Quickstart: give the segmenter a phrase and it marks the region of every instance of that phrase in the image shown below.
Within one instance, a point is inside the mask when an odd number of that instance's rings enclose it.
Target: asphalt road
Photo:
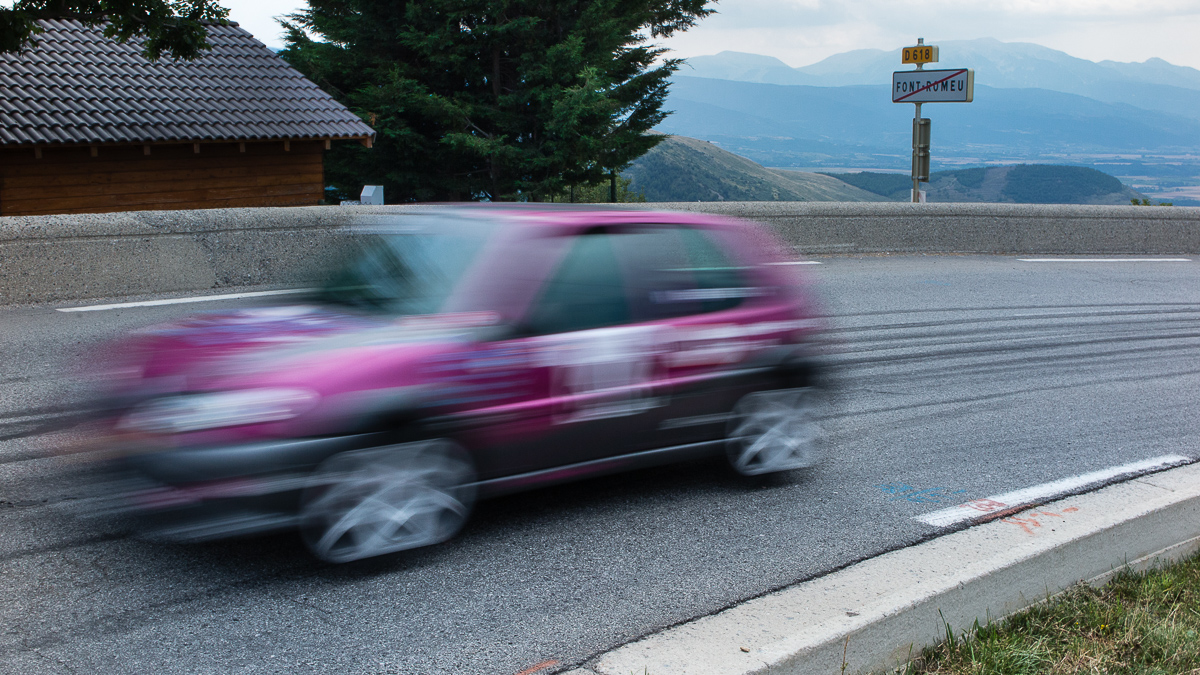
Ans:
[[[665,468],[595,480],[482,503],[464,533],[444,545],[352,566],[332,567],[313,562],[292,535],[196,546],[140,540],[117,523],[89,518],[83,491],[50,453],[69,439],[79,388],[70,368],[97,339],[188,313],[263,301],[241,301],[66,314],[47,308],[0,309],[0,673],[516,673],[554,661],[539,672],[555,672],[636,637],[940,533],[913,518],[950,505],[1159,455],[1200,455],[1200,262],[1035,263],[1002,256],[824,257],[812,268],[834,325],[828,348],[837,386],[825,461],[818,468],[760,485],[737,480],[718,464]]]

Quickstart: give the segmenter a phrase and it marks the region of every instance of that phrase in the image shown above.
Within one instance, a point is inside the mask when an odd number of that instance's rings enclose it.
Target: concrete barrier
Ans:
[[[251,286],[283,286],[309,284],[345,252],[347,240],[336,232],[350,222],[351,212],[334,207],[307,208],[261,208],[133,212],[0,218],[0,305],[204,290]]]
[[[812,253],[929,252],[998,254],[1175,254],[1200,252],[1200,208],[1068,205],[861,203],[847,202],[741,202],[737,203],[678,203],[654,205],[677,210],[688,210],[742,217],[770,224],[801,251]]]
[[[359,214],[400,213],[423,207],[328,207],[222,209],[17,217],[0,217],[0,305],[49,302],[252,286],[277,287],[312,283],[346,253],[352,240],[338,233]],[[1200,208],[1112,206],[786,202],[732,202],[728,203],[665,203],[637,205],[641,208],[694,211],[748,218],[769,224],[802,253],[938,252],[996,254],[1200,254]]]

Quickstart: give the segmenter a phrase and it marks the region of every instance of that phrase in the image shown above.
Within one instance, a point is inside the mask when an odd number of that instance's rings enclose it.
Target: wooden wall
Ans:
[[[201,143],[197,154],[192,144],[151,145],[147,156],[143,146],[97,146],[95,158],[88,147],[43,148],[41,158],[36,158],[34,149],[0,150],[0,216],[238,207],[317,205],[323,194],[323,141],[292,141],[286,152],[282,141],[244,143],[244,152],[237,143]]]

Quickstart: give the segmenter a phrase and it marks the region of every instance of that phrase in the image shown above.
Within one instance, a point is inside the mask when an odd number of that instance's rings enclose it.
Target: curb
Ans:
[[[814,673],[818,674],[869,673],[897,667],[946,636],[948,627],[956,633],[1017,612],[1081,581],[1101,584],[1121,568],[1145,569],[1161,561],[1180,560],[1200,550],[1200,464],[1191,464],[1030,508],[1019,513],[873,558],[833,573],[651,635],[598,656],[566,675],[681,675]]]

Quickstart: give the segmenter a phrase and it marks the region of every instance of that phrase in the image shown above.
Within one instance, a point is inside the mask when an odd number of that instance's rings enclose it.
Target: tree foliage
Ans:
[[[76,20],[88,26],[102,25],[106,36],[123,43],[133,38],[144,38],[143,55],[155,62],[165,53],[179,59],[193,60],[212,48],[207,41],[206,23],[225,22],[228,11],[211,0],[17,0],[11,8],[0,9],[0,53],[18,53],[32,46],[36,34],[43,32],[36,21],[60,19]]]
[[[1126,188],[1116,177],[1088,167],[1049,165],[1028,165],[1022,164],[1012,167],[1008,174],[1006,183],[1000,194],[1018,203],[1085,203],[1088,198],[1109,193],[1120,193]]]
[[[383,184],[389,200],[538,199],[565,193],[571,186],[598,185],[656,144],[662,137],[645,133],[666,116],[662,109],[670,74],[678,68],[679,60],[659,58],[666,52],[649,41],[685,30],[710,13],[704,0],[311,0],[306,8],[285,20],[287,47],[281,55],[377,129],[374,149],[347,146],[334,150],[327,162],[327,179],[348,193],[365,184]]]

